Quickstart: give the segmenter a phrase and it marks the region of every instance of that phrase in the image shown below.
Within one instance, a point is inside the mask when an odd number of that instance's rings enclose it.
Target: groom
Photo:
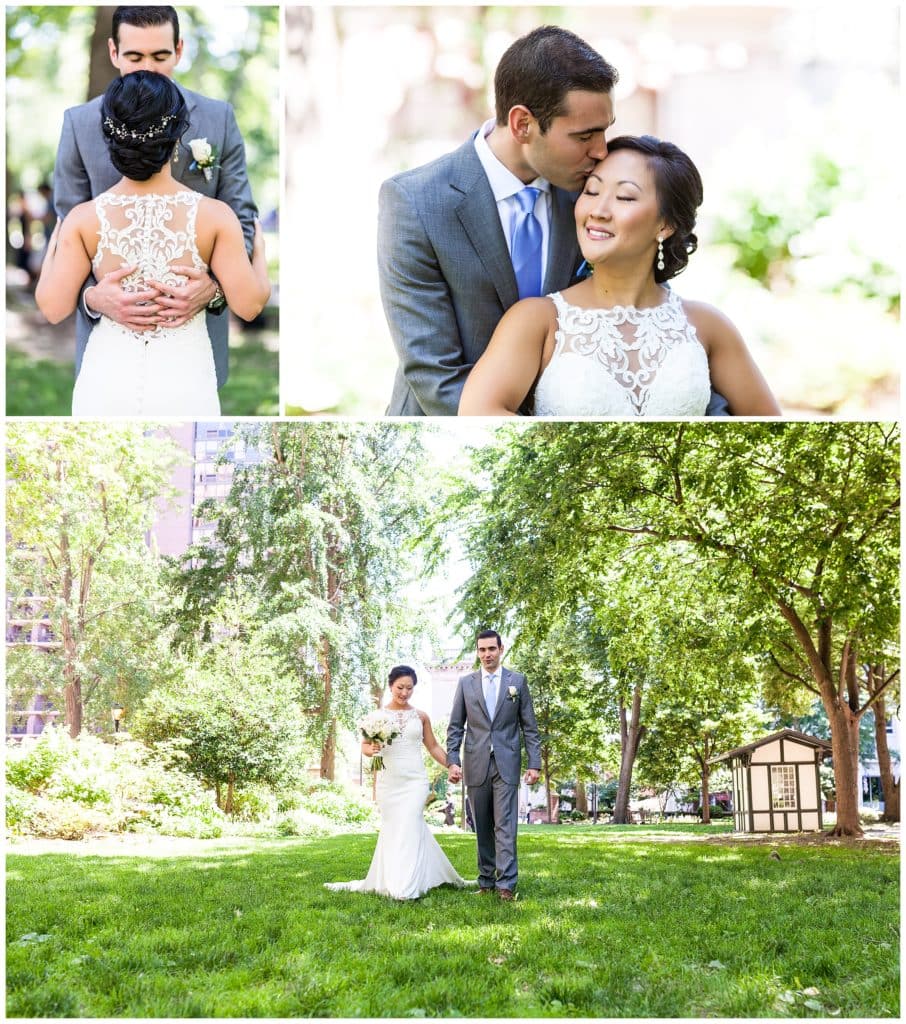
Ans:
[[[165,319],[170,326],[178,326],[207,307],[207,325],[214,355],[218,388],[226,381],[228,370],[228,318],[222,290],[207,272],[188,267],[186,284],[179,288],[168,288],[166,294],[153,289],[132,293],[123,292],[119,282],[130,270],[115,271],[96,282],[92,277],[82,294],[76,321],[76,371],[77,375],[93,324],[102,314],[132,330],[146,330]],[[248,181],[244,145],[230,104],[204,97],[179,86],[187,104],[190,125],[174,158],[173,174],[185,187],[223,201],[233,209],[242,224],[247,249],[251,251],[257,212]],[[74,207],[111,188],[121,177],[110,162],[101,130],[101,96],[66,111],[54,171],[54,209],[61,219]],[[114,12],[108,48],[111,62],[121,75],[140,70],[157,72],[171,78],[183,52],[177,13],[172,6],[118,6]],[[215,162],[209,180],[202,169],[190,169],[193,158],[187,143],[203,137],[216,148]]]
[[[473,813],[478,845],[479,893],[485,895],[496,892],[501,900],[512,901],[517,880],[516,838],[518,818],[518,793],[521,758],[520,732],[527,751],[529,767],[525,774],[525,782],[530,785],[538,781],[540,769],[540,741],[530,693],[524,676],[501,666],[503,647],[499,634],[491,629],[478,634],[477,651],[482,671],[460,677],[454,698],[447,734],[447,756],[450,782],[465,780]],[[465,734],[464,764],[459,760]]]
[[[546,25],[515,41],[501,57],[494,78],[496,115],[454,152],[383,182],[379,200],[378,254],[381,298],[399,360],[388,415],[456,415],[464,382],[506,310],[521,298],[564,289],[574,280],[580,261],[572,206],[591,169],[606,155],[605,131],[614,123],[612,91],[618,72],[582,39],[565,29]],[[523,259],[522,244],[514,239],[522,220],[540,225],[540,238],[530,239],[531,251]],[[513,264],[529,264],[533,282],[519,274]]]

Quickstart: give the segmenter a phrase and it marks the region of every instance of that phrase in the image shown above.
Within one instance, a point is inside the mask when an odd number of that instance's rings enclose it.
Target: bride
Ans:
[[[106,90],[101,107],[102,129],[112,164],[123,177],[113,188],[74,208],[53,232],[36,291],[36,303],[50,322],[58,323],[74,311],[87,278],[124,270],[123,289],[141,293],[147,302],[142,326],[130,330],[103,316],[93,329],[73,394],[73,415],[220,415],[215,369],[204,309],[182,325],[169,323],[174,314],[154,299],[188,280],[181,270],[212,271],[231,310],[244,319],[253,320],[261,311],[270,294],[262,232],[257,223],[251,259],[247,256],[239,220],[226,204],[186,189],[172,177],[170,159],[188,124],[185,101],[171,79],[155,72],[136,71],[114,80]]]
[[[423,815],[429,784],[422,757],[422,744],[438,763],[447,767],[446,753],[435,738],[427,713],[410,706],[409,701],[417,680],[415,670],[402,664],[392,669],[389,675],[391,698],[384,710],[390,713],[402,733],[383,749],[380,743],[361,742],[362,753],[371,756],[381,751],[385,767],[377,773],[377,799],[381,814],[381,827],[371,864],[365,880],[342,883],[324,883],[328,889],[373,892],[400,900],[416,899],[431,889],[446,883],[461,887],[466,884],[447,859],[428,827]]]
[[[592,275],[562,292],[518,302],[504,315],[486,350],[467,379],[459,406],[459,415],[515,415],[533,393],[534,416],[704,416],[712,388],[726,398],[732,415],[778,415],[781,410],[733,324],[714,307],[682,299],[664,284],[683,270],[696,247],[695,216],[703,195],[700,177],[692,161],[677,147],[649,136],[623,136],[608,143],[608,155],[592,170],[574,208],[579,245]]]

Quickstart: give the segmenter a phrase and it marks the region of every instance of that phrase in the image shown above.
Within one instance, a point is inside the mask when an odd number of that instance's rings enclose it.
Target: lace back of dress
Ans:
[[[645,414],[650,390],[662,365],[670,351],[680,344],[696,340],[694,330],[688,322],[677,294],[671,291],[666,302],[654,308],[637,309],[629,306],[618,306],[611,309],[584,309],[567,303],[559,292],[551,294],[558,313],[555,356],[571,354],[596,360],[627,393],[636,415]]]
[[[136,264],[137,270],[122,281],[122,287],[129,291],[142,290],[145,280],[157,280],[167,284],[182,284],[186,279],[170,270],[173,265],[190,265],[200,269],[207,269],[198,252],[196,238],[196,217],[201,194],[184,190],[175,194],[123,195],[105,192],[95,200],[95,208],[99,222],[99,241],[93,264],[95,277],[120,269],[124,264]]]

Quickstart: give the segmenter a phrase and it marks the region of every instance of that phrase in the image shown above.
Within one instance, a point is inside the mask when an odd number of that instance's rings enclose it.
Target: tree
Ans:
[[[506,568],[497,571],[525,589],[513,615],[560,597],[564,582],[590,565],[605,565],[622,556],[630,560],[653,546],[666,554],[675,547],[694,563],[712,568],[722,593],[741,595],[757,621],[757,649],[768,653],[779,673],[820,697],[830,721],[838,799],[836,834],[859,835],[857,759],[859,720],[893,682],[861,703],[856,670],[859,650],[873,653],[896,644],[898,579],[899,433],[896,426],[875,423],[693,424],[556,423],[500,432],[501,444],[483,458],[492,482],[482,509],[489,522],[473,527],[480,547],[506,553]]]
[[[182,453],[171,441],[154,436],[140,424],[29,422],[11,423],[8,429],[7,483],[8,560],[11,591],[44,598],[48,625],[59,641],[59,648],[49,650],[36,666],[34,657],[22,661],[27,676],[39,670],[50,683],[56,680],[63,693],[66,723],[73,738],[82,731],[85,698],[105,679],[109,689],[152,676],[140,662],[155,634],[141,629],[156,606],[158,562],[145,542],[145,533],[153,523],[159,499],[168,495],[170,470]]]
[[[225,595],[241,593],[253,606],[252,618],[271,632],[285,672],[296,680],[296,697],[321,748],[321,777],[334,778],[337,722],[352,724],[368,695],[383,692],[382,652],[395,645],[400,629],[410,630],[417,624],[387,610],[404,608],[403,585],[415,574],[406,555],[409,536],[420,515],[421,446],[417,432],[407,426],[272,423],[264,428],[250,426],[242,433],[246,443],[260,449],[260,462],[237,469],[229,496],[221,503],[204,504],[199,513],[217,523],[213,543],[194,547],[188,554],[188,564],[175,565],[170,579],[176,598],[173,613],[180,645],[191,646],[210,637]]]
[[[302,744],[302,722],[276,658],[269,654],[262,637],[228,638],[208,649],[201,664],[174,683],[154,690],[145,699],[132,727],[132,733],[151,745],[176,742],[185,757],[185,768],[215,791],[218,807],[232,815],[236,790],[255,782],[277,785],[299,763]]]

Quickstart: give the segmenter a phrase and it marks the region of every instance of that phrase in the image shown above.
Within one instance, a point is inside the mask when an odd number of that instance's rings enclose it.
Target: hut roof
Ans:
[[[816,748],[822,748],[829,753],[832,748],[830,741],[791,729],[786,728],[748,744],[735,748],[722,754],[709,759],[708,763],[712,764],[731,759],[742,754],[750,752],[766,744],[778,739],[785,738]]]

